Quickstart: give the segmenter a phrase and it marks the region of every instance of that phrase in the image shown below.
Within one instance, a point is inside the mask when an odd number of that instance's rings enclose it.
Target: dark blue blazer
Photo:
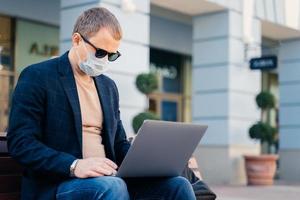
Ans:
[[[22,191],[22,199],[30,200],[33,199],[55,199],[56,190],[59,183],[65,180],[69,179],[69,169],[72,162],[77,158],[82,158],[82,126],[80,106],[76,85],[72,69],[68,57],[68,51],[60,57],[29,66],[22,71],[13,95],[9,123],[7,138],[9,152],[13,158],[17,160],[25,169],[23,174]],[[107,158],[108,158],[120,165],[130,146],[120,119],[118,90],[113,80],[103,74],[94,78],[104,116],[102,136]]]

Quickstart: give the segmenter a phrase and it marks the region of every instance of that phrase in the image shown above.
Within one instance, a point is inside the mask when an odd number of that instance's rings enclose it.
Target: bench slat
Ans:
[[[0,194],[0,200],[19,200],[20,198],[20,193],[2,193],[4,194]]]
[[[1,185],[0,189],[0,193],[12,193],[19,192],[21,188],[21,175],[0,175],[0,181]]]
[[[22,169],[20,165],[14,160],[10,157],[6,156],[4,157],[0,157],[0,175],[5,174],[22,174]]]

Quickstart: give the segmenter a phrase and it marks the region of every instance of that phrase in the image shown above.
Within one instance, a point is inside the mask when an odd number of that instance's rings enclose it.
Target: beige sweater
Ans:
[[[84,79],[83,75],[79,73],[78,69],[73,69],[74,74],[76,82],[79,98],[81,111],[82,123],[82,148],[83,158],[94,157],[105,157],[105,152],[104,147],[101,142],[103,141],[101,136],[103,120],[103,114],[99,98],[95,84],[91,77],[90,80]]]

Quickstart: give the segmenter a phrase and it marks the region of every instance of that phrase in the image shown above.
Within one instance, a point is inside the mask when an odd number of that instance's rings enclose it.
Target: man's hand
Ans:
[[[112,161],[106,158],[102,158],[92,157],[91,158],[81,159],[78,160],[74,173],[77,178],[86,178],[102,176],[108,175],[112,175],[116,173],[117,165]]]

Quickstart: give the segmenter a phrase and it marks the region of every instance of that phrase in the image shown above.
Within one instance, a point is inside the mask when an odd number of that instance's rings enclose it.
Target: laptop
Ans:
[[[207,125],[200,125],[188,123],[151,120],[145,120],[140,128],[136,137],[128,152],[120,166],[116,175],[118,177],[126,178],[143,177],[169,177],[181,175],[189,159],[193,153],[207,129]]]

